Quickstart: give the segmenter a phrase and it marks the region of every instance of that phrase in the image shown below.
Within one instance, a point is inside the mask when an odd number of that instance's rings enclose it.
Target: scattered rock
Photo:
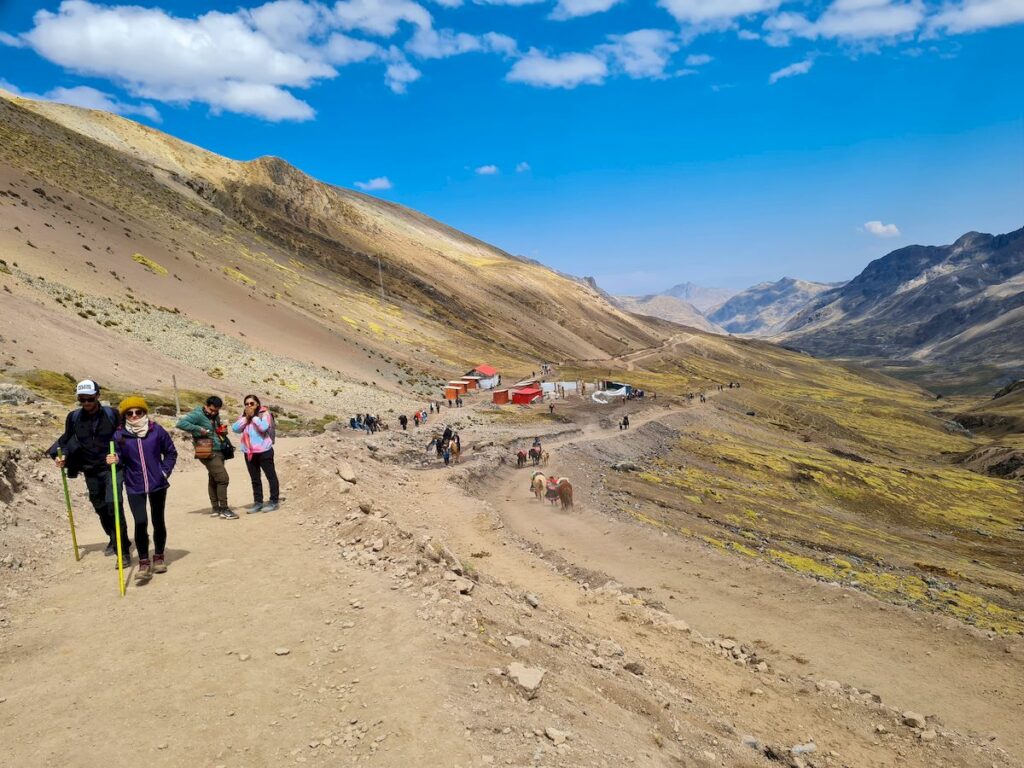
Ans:
[[[351,484],[356,484],[357,480],[355,473],[351,465],[347,462],[341,462],[338,467],[337,470],[338,475],[345,481]]]
[[[539,608],[540,602],[538,597],[532,593],[528,593],[525,597],[526,602],[533,608],[535,609]]]
[[[567,739],[568,734],[555,728],[547,727],[544,732],[545,736],[556,746],[564,744]]]
[[[641,471],[641,467],[633,462],[629,461],[621,461],[611,465],[612,470],[624,472],[636,472]]]
[[[274,650],[275,655],[280,656],[285,656],[290,654],[290,649],[286,647],[279,647]]]
[[[372,501],[367,500],[359,503],[359,508],[362,513],[366,515],[372,514],[373,510],[373,505]]]
[[[516,635],[510,635],[505,638],[507,643],[511,646],[513,650],[517,650],[531,646],[530,645],[530,641],[522,636]]]
[[[790,750],[790,754],[797,755],[810,754],[815,752],[817,748],[813,740],[805,743],[793,746]]]
[[[926,718],[921,714],[911,711],[904,711],[901,716],[901,720],[904,725],[914,728],[920,729],[924,729],[927,724]]]
[[[758,752],[762,752],[764,748],[760,741],[751,735],[744,735],[741,739],[742,745]]]
[[[513,662],[507,666],[507,673],[509,678],[520,692],[528,699],[533,699],[537,694],[546,673],[545,669],[527,667],[518,662]]]
[[[240,653],[238,656],[239,660],[244,662],[250,659],[251,655],[247,653]]]
[[[925,729],[920,732],[919,737],[921,741],[926,742],[930,742],[934,741],[937,737],[937,732],[933,729]]]

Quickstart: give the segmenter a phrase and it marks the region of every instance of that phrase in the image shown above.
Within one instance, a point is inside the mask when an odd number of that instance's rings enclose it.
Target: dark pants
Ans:
[[[83,473],[88,491],[89,499],[92,504],[111,545],[116,547],[114,497],[110,468],[95,472]],[[122,511],[120,518],[120,523],[122,546],[127,547],[130,542],[123,510],[122,498],[123,480],[119,473],[118,480],[118,502]]]
[[[208,471],[208,493],[211,505],[215,509],[228,507],[228,493],[229,476],[226,470],[223,455],[220,451],[214,451],[208,459],[199,459]]]
[[[147,494],[136,494],[128,493],[127,498],[135,523],[135,543],[140,560],[149,559],[149,543],[147,509]],[[156,555],[164,555],[167,533],[165,523],[165,508],[167,488],[148,493],[149,506],[153,524],[154,551]]]
[[[263,490],[260,470],[266,475],[269,487],[270,501],[276,504],[279,500],[279,483],[274,464],[274,450],[272,449],[262,453],[253,453],[251,457],[246,457],[246,464],[252,484],[254,503],[263,503]]]

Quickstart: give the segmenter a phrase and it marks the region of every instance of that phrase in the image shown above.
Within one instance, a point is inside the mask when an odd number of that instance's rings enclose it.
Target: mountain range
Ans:
[[[820,294],[841,284],[818,283],[785,277],[778,281],[761,283],[733,296],[708,315],[708,319],[731,333],[763,337],[769,337],[779,332],[790,318]]]

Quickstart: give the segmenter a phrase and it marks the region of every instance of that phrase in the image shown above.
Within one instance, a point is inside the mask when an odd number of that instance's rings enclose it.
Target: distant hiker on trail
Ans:
[[[630,425],[629,417],[628,415],[624,415],[622,421],[622,428],[628,430]]]
[[[554,403],[550,403],[552,404],[549,404],[549,415],[553,415],[555,410],[555,406]]]
[[[136,582],[147,583],[155,573],[166,573],[165,550],[167,535],[165,520],[165,510],[169,478],[175,466],[178,454],[170,436],[162,426],[149,418],[147,402],[141,396],[130,396],[120,402],[119,411],[124,420],[123,425],[114,435],[115,454],[107,457],[107,464],[117,463],[122,470],[128,502],[135,525],[135,539],[139,560]],[[149,558],[149,521],[147,515],[147,501],[152,518],[154,553],[152,563]]]
[[[430,413],[434,413],[434,403],[432,402],[430,403],[429,404],[429,411]]]
[[[274,512],[279,508],[279,482],[276,472],[274,460],[274,443],[276,439],[276,428],[273,415],[268,407],[263,407],[257,395],[246,395],[243,401],[243,415],[231,426],[234,432],[241,435],[240,442],[253,490],[253,503],[247,513]],[[261,472],[266,476],[269,488],[269,502],[264,504]]]
[[[420,425],[420,415],[419,411],[418,411],[414,413],[414,424],[417,429]]]
[[[108,556],[117,555],[114,504],[114,493],[110,468],[106,462],[110,444],[119,424],[119,412],[108,406],[101,406],[99,399],[100,387],[95,381],[85,380],[77,383],[76,394],[80,407],[67,415],[63,434],[50,448],[48,453],[59,468],[66,468],[68,477],[74,478],[80,473],[84,476],[90,501],[109,539],[104,554]],[[124,566],[130,565],[130,547],[125,520],[122,515],[120,524]],[[120,475],[117,491],[119,498],[123,487],[123,479]],[[58,449],[64,454],[58,457]]]
[[[399,416],[399,422],[401,427],[403,431],[407,430],[408,421],[408,417],[404,414]]]
[[[238,515],[231,510],[228,504],[228,494],[229,476],[225,466],[225,460],[233,456],[233,448],[227,440],[227,426],[221,423],[219,415],[223,402],[220,397],[213,395],[208,397],[205,404],[197,407],[178,421],[176,426],[193,437],[196,458],[206,467],[208,474],[208,492],[211,505],[211,516],[232,520],[238,519]]]

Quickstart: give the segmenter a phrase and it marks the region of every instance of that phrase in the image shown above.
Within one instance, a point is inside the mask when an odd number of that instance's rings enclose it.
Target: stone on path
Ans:
[[[520,692],[528,699],[533,699],[537,694],[546,673],[544,669],[527,667],[519,662],[514,662],[508,665],[507,672],[509,678]]]
[[[290,654],[290,649],[286,647],[279,647],[274,650],[275,655],[280,656],[285,656]]]
[[[345,481],[354,485],[357,481],[355,473],[351,465],[347,462],[342,461],[338,466],[337,472],[340,477]]]

